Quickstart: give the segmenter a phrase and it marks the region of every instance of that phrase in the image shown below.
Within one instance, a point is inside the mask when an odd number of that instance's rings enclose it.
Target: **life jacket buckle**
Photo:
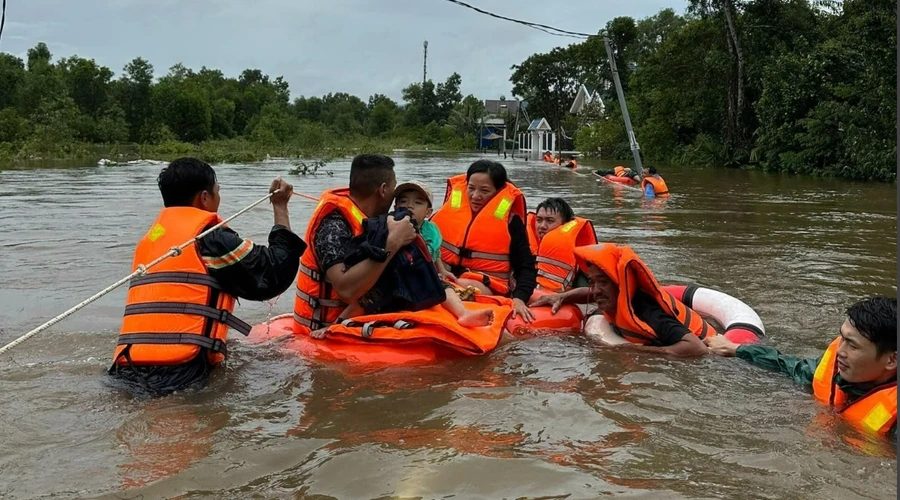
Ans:
[[[471,259],[473,254],[473,250],[466,248],[460,248],[459,250],[459,254],[460,258],[467,259]]]

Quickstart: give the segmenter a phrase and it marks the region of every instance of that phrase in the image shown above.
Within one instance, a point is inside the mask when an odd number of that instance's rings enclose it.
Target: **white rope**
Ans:
[[[172,247],[167,253],[148,264],[139,265],[135,271],[106,288],[45,323],[0,348],[0,355],[33,336],[45,330],[78,311],[127,282],[132,278],[146,274],[147,270],[157,265],[170,257],[179,256],[185,248],[266,200],[279,191],[276,190],[248,206],[188,241],[177,247]]]

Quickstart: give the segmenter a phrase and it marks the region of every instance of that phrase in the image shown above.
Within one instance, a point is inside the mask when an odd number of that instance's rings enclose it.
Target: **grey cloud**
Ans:
[[[227,75],[238,75],[244,68],[258,68],[274,77],[281,75],[290,83],[292,95],[321,95],[328,92],[349,92],[365,99],[373,93],[382,93],[399,100],[403,86],[422,79],[422,40],[429,40],[428,72],[431,79],[441,81],[455,71],[463,75],[462,91],[485,99],[510,94],[509,67],[533,54],[575,42],[500,20],[490,18],[441,0],[167,0],[29,0],[9,2],[6,27],[0,49],[20,56],[41,40],[47,43],[56,58],[77,55],[94,59],[118,73],[129,60],[140,55],[152,62],[159,77],[178,61],[197,70],[202,66],[221,69]],[[668,6],[682,12],[685,2],[672,0],[639,0],[632,2],[599,2],[595,0],[540,1],[536,0],[467,0],[485,10],[581,32],[594,33],[615,16],[647,17]]]

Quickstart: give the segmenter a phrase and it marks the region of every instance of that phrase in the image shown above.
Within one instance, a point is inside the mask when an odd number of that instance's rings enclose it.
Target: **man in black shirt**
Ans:
[[[292,185],[277,177],[270,187],[275,222],[268,239],[269,246],[255,244],[228,227],[222,227],[201,238],[178,255],[149,270],[146,275],[132,280],[118,347],[110,372],[128,383],[161,395],[204,380],[213,366],[224,360],[226,335],[229,327],[249,331],[249,326],[231,315],[235,298],[261,301],[278,296],[290,286],[298,270],[300,256],[307,246],[290,228],[288,203],[292,195]],[[158,184],[165,207],[136,250],[134,267],[145,264],[217,223],[220,198],[215,171],[206,163],[194,158],[180,158],[164,168],[159,175]]]

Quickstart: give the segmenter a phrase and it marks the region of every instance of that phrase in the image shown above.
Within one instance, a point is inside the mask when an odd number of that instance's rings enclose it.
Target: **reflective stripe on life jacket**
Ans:
[[[509,220],[512,215],[517,215],[525,222],[525,196],[509,181],[477,214],[473,214],[468,198],[466,174],[449,178],[444,204],[431,219],[440,229],[443,239],[441,254],[443,262],[448,265],[467,269],[470,273],[464,273],[459,277],[482,280],[495,294],[504,295],[509,294],[509,279],[511,271],[509,256],[511,237],[509,233]]]
[[[577,272],[577,265],[574,253],[575,247],[597,244],[597,238],[593,225],[590,220],[577,217],[570,221],[548,232],[538,244],[536,229],[536,213],[528,213],[526,222],[532,253],[536,255],[537,267],[537,282],[539,287],[549,291],[558,292],[569,290]]]
[[[114,366],[157,366],[182,364],[191,361],[205,348],[211,365],[225,360],[227,331],[232,328],[245,335],[249,334],[251,326],[232,315],[235,299],[223,291],[217,282],[209,275],[196,244],[187,247],[180,255],[164,260],[140,276],[131,279],[117,347],[114,356]],[[132,269],[152,261],[167,253],[170,249],[194,238],[206,228],[222,221],[217,214],[192,207],[170,207],[162,210],[150,229],[139,242],[135,251]]]
[[[603,313],[607,320],[620,330],[622,336],[633,343],[644,344],[653,343],[657,336],[656,332],[638,317],[633,308],[632,303],[635,293],[640,290],[647,294],[660,305],[663,311],[675,318],[700,339],[717,334],[716,330],[697,313],[663,290],[646,264],[627,246],[617,246],[613,244],[582,246],[575,249],[575,256],[580,268],[587,272],[587,262],[598,267],[618,285],[619,293],[615,311]]]
[[[419,342],[433,342],[450,349],[466,354],[474,355],[486,353],[497,346],[505,323],[512,310],[510,301],[486,301],[477,303],[473,302],[466,303],[467,309],[491,309],[494,313],[493,321],[489,326],[472,328],[460,326],[453,314],[440,305],[416,312],[402,312],[359,316],[328,326],[328,338],[340,339],[341,342],[366,342],[387,344],[394,343],[398,345]]]
[[[669,196],[669,191],[665,182],[660,176],[657,175],[653,176],[648,176],[643,178],[641,182],[641,189],[646,191],[646,185],[649,184],[653,186],[654,193],[656,197],[665,197]]]
[[[353,237],[361,234],[363,230],[362,222],[365,216],[351,199],[348,187],[324,191],[308,225],[305,240],[310,243],[301,257],[296,287],[296,295],[294,303],[294,333],[303,334],[329,325],[335,321],[346,306],[327,279],[325,273],[320,267],[318,258],[315,253],[314,237],[323,219],[335,210],[339,210],[350,225]]]
[[[879,386],[863,396],[848,404],[848,397],[835,382],[835,377],[838,373],[837,354],[842,339],[839,335],[827,348],[815,372],[813,380],[813,392],[816,399],[823,403],[836,408],[841,415],[855,425],[869,431],[879,433],[887,433],[896,422],[897,408],[897,385],[895,381]]]

